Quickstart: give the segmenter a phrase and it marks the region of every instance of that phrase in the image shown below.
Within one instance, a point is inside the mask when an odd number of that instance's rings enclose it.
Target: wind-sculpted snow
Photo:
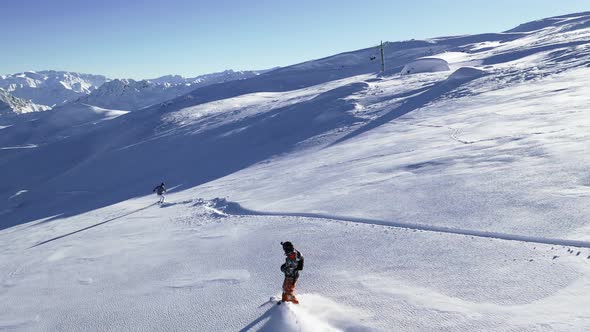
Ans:
[[[461,67],[455,71],[449,76],[447,80],[450,81],[457,81],[464,82],[472,80],[481,77],[485,75],[485,71],[476,68],[470,67]]]
[[[390,111],[371,121],[359,128],[339,139],[332,144],[338,144],[392,121],[426,105],[442,97],[446,94],[456,89],[462,85],[480,77],[484,75],[483,71],[478,69],[472,68],[461,67],[446,79],[436,83],[425,91],[421,91],[407,98],[399,105]]]

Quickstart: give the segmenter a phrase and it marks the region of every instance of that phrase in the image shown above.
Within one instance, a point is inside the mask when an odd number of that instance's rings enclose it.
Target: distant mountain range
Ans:
[[[50,108],[55,106],[64,104],[68,102],[89,94],[103,84],[109,80],[103,76],[60,71],[43,71],[37,72],[29,71],[10,75],[0,75],[0,87],[13,96],[23,99],[29,100],[36,104],[46,106]]]
[[[92,105],[108,109],[113,109],[134,110],[163,102],[188,93],[200,87],[220,83],[254,77],[261,73],[257,71],[239,71],[227,70],[222,72],[204,75],[192,78],[187,78],[177,75],[170,75],[148,80],[117,79],[107,82],[86,96],[79,98],[76,102]]]
[[[28,100],[19,98],[12,95],[5,90],[0,87],[0,116],[15,115],[27,113],[31,112],[44,111],[49,109],[49,107],[35,104]]]
[[[168,75],[153,79],[137,81],[130,79],[110,79],[104,76],[71,72],[49,70],[36,72],[30,71],[8,75],[0,75],[1,103],[0,110],[6,114],[10,112],[17,114],[53,109],[68,108],[70,104],[85,104],[110,109],[136,110],[154,104],[160,103],[187,93],[199,87],[257,76],[264,71],[239,71],[227,70],[222,72],[203,75],[192,78],[187,78],[177,75]]]

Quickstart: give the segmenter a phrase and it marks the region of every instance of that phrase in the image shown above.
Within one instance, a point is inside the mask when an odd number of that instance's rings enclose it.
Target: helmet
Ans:
[[[162,182],[161,185],[162,186],[166,185]]]
[[[284,242],[281,242],[281,244],[283,248],[284,251],[288,253],[288,252],[292,252],[294,249],[294,247],[292,243],[288,241]]]

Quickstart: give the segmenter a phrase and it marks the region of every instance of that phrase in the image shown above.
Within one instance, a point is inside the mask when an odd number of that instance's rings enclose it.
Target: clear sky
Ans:
[[[151,78],[168,74],[178,74],[189,77],[229,69],[261,69],[291,64],[375,45],[381,40],[393,41],[461,34],[504,31],[524,22],[556,15],[590,10],[590,2],[585,0],[317,0],[70,0],[0,0],[0,75],[28,70],[52,69],[101,74],[114,78]]]

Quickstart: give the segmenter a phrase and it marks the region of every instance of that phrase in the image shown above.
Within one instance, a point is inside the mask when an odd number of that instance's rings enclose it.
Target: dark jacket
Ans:
[[[285,263],[281,267],[281,271],[286,275],[284,276],[297,279],[299,276],[299,271],[303,270],[304,261],[304,257],[298,250],[294,250],[290,253],[286,254],[286,259]]]
[[[160,185],[156,187],[152,191],[157,193],[157,195],[161,195],[166,192],[166,190],[164,186],[165,185]]]

